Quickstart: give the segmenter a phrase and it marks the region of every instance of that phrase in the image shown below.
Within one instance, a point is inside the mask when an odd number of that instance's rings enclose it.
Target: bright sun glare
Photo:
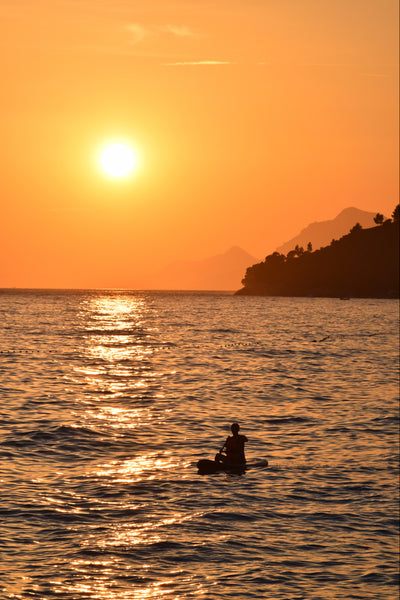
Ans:
[[[116,144],[109,145],[103,152],[101,156],[101,164],[105,172],[110,175],[116,177],[127,175],[134,169],[136,162],[135,156],[132,151],[127,145],[114,143]]]

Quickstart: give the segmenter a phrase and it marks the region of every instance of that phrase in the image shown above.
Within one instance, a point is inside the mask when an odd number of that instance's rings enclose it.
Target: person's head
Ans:
[[[237,435],[240,429],[240,428],[239,424],[235,422],[231,426],[231,432],[235,435]]]

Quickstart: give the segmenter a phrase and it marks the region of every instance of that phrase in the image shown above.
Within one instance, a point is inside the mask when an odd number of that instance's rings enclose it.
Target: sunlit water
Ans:
[[[397,471],[398,385],[397,302],[386,300],[293,299],[237,297],[224,294],[184,294],[105,292],[1,292],[0,297],[0,463],[1,522],[0,598],[132,600],[225,599],[397,599]],[[247,458],[269,458],[269,468],[250,469],[244,474],[198,475],[195,464],[199,458],[213,458],[236,419],[249,439]]]

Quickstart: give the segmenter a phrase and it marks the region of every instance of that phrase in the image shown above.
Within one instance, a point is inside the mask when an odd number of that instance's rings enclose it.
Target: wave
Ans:
[[[232,328],[228,328],[219,327],[215,328],[212,328],[204,330],[205,331],[219,333],[236,334],[240,333],[240,331]]]
[[[135,336],[139,338],[144,338],[148,336],[149,332],[141,328],[87,328],[69,332],[63,332],[64,336],[73,337],[75,338],[93,336]]]
[[[300,417],[278,417],[274,418],[265,419],[265,422],[272,424],[295,423],[309,423],[314,421],[314,420],[310,418]]]
[[[18,432],[5,437],[0,443],[0,447],[7,448],[32,449],[33,446],[38,453],[51,451],[58,454],[69,453],[77,454],[88,451],[96,453],[112,449],[116,450],[120,450],[127,446],[131,451],[136,445],[133,434],[126,432],[122,437],[116,437],[113,431],[109,432],[99,431],[91,427],[63,425]]]

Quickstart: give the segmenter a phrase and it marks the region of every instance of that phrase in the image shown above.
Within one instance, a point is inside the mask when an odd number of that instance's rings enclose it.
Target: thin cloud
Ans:
[[[132,38],[130,41],[131,44],[136,44],[141,42],[146,38],[150,36],[171,35],[180,38],[196,37],[196,34],[186,26],[184,25],[177,26],[168,24],[169,25],[159,26],[145,27],[139,23],[130,23],[125,26],[125,29],[131,34]]]
[[[385,73],[363,73],[361,74],[367,77],[376,78],[386,78],[389,76]]]
[[[218,65],[229,65],[238,64],[233,62],[228,61],[208,60],[204,60],[202,61],[185,61],[179,62],[165,63],[165,66],[197,66]]]
[[[128,30],[132,37],[131,36],[130,42],[131,44],[135,44],[139,43],[145,39],[150,33],[150,30],[143,27],[142,25],[134,23],[133,23],[126,25],[126,29]]]
[[[160,31],[162,31],[173,35],[179,37],[196,37],[196,34],[192,31],[186,26],[165,25],[167,26],[160,27]]]

